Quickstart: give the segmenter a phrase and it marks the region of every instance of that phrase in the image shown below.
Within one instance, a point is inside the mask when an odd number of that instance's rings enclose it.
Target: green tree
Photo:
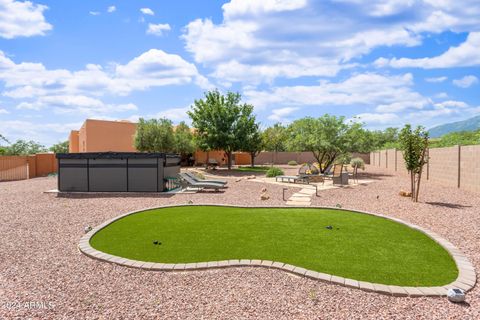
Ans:
[[[9,140],[2,135],[0,133],[0,141],[2,141],[8,144],[10,144]]]
[[[4,154],[7,155],[26,155],[35,154],[43,152],[46,152],[47,150],[44,146],[34,141],[17,140],[17,141],[4,148]]]
[[[412,200],[416,203],[418,199],[423,168],[428,161],[426,153],[428,147],[429,139],[428,133],[422,126],[418,126],[414,131],[409,123],[400,131],[399,140],[405,162],[406,168],[409,171],[411,179],[411,188]]]
[[[3,155],[7,153],[7,147],[2,146],[1,143],[2,141],[8,144],[10,144],[9,140],[2,135],[0,133],[0,155]]]
[[[68,153],[69,151],[69,141],[65,141],[53,145],[53,146],[49,148],[49,150],[55,153]]]
[[[286,143],[287,135],[286,128],[279,123],[277,123],[270,127],[264,130],[262,134],[263,145],[265,150],[273,152],[272,167],[277,157],[278,152],[285,151],[286,147]]]
[[[240,104],[241,98],[240,94],[229,92],[223,96],[217,89],[206,93],[204,99],[195,100],[194,104],[188,114],[192,120],[192,124],[196,129],[196,138],[197,144],[203,151],[216,150],[222,150],[226,153],[228,164],[228,169],[231,169],[233,152],[242,149],[242,141],[241,137],[244,132],[243,125],[248,122],[253,116],[253,106],[248,104]]]
[[[251,166],[254,167],[255,165],[255,159],[262,150],[263,152],[264,145],[262,136],[262,132],[260,131],[259,124],[255,122],[255,117],[250,117],[248,122],[242,125],[245,131],[242,135],[242,146],[241,150],[250,154],[251,160]]]
[[[134,145],[136,149],[142,152],[171,152],[175,150],[175,140],[172,122],[166,119],[151,119],[147,120],[140,118],[134,140]]]
[[[182,157],[186,156],[195,152],[196,148],[193,135],[190,128],[186,123],[182,121],[174,130],[175,146],[174,151],[182,155]]]
[[[287,143],[289,149],[297,151],[308,151],[312,152],[320,167],[322,173],[340,156],[348,152],[357,151],[362,143],[355,141],[355,137],[363,133],[362,129],[362,124],[358,123],[347,124],[344,117],[338,117],[325,114],[324,116],[317,118],[308,117],[294,121],[288,128],[288,136]]]

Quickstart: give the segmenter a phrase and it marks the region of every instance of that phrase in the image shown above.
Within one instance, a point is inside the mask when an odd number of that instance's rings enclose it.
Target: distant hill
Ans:
[[[429,130],[430,137],[435,138],[440,137],[445,134],[452,132],[467,131],[474,131],[480,129],[480,116],[478,116],[462,121],[454,122],[441,125],[434,127]]]

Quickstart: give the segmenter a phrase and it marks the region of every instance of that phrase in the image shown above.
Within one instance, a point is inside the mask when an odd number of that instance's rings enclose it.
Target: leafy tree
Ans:
[[[288,147],[293,150],[300,151],[311,151],[319,165],[322,173],[340,156],[348,152],[357,151],[363,143],[355,141],[356,137],[364,133],[362,128],[362,124],[358,123],[347,124],[344,117],[338,117],[325,114],[324,116],[317,118],[308,117],[294,121],[288,128]]]
[[[10,144],[9,140],[2,135],[0,133],[0,141],[2,141],[8,144]]]
[[[0,144],[0,155],[2,155],[6,154],[7,150],[7,147],[2,146],[1,143]],[[4,142],[8,144],[10,144],[10,143],[4,136],[0,134],[0,142],[3,141]]]
[[[251,166],[254,167],[255,165],[255,159],[262,150],[263,152],[264,142],[262,136],[262,132],[260,131],[259,124],[255,122],[255,117],[249,117],[247,123],[242,124],[243,129],[244,127],[245,133],[241,134],[242,140],[242,146],[241,150],[250,154],[251,160]]]
[[[10,145],[6,147],[4,147],[4,154],[7,155],[26,155],[35,154],[43,152],[46,152],[47,150],[44,146],[34,141],[17,140],[17,141]]]
[[[53,145],[53,146],[49,148],[49,150],[55,153],[68,153],[69,151],[69,141],[65,141]]]
[[[277,123],[263,131],[262,136],[263,143],[265,151],[274,151],[274,157],[272,160],[272,167],[278,152],[286,150],[286,143],[287,135],[286,128],[279,123]]]
[[[196,148],[193,135],[190,128],[186,123],[182,121],[175,129],[174,132],[175,144],[174,151],[182,155],[183,157],[195,152]]]
[[[154,119],[146,120],[141,118],[137,126],[137,129],[134,140],[134,145],[136,149],[142,152],[171,152],[175,150],[175,140],[172,122],[166,119]]]
[[[407,170],[409,171],[411,179],[411,188],[412,200],[417,203],[420,187],[420,183],[422,175],[423,167],[428,161],[426,153],[428,147],[429,139],[428,133],[422,126],[418,126],[414,131],[409,123],[400,131],[399,140],[403,154]]]
[[[245,130],[242,126],[253,118],[253,105],[244,104],[240,104],[241,98],[240,94],[229,92],[223,96],[217,89],[206,93],[204,99],[195,100],[194,104],[188,114],[192,120],[192,124],[196,129],[196,138],[199,148],[205,151],[212,150],[224,150],[227,157],[228,169],[231,169],[233,152],[242,149],[243,142],[241,137]]]

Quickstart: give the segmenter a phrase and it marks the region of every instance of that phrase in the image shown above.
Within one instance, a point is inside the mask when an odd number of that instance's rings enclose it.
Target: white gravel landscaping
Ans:
[[[77,319],[151,318],[168,319],[241,319],[245,318],[290,319],[480,319],[480,290],[478,285],[467,294],[467,304],[452,304],[445,298],[420,298],[394,297],[348,288],[295,276],[279,270],[245,267],[183,272],[157,272],[123,267],[91,259],[80,253],[77,247],[87,225],[94,226],[128,211],[169,204],[183,204],[191,202],[198,204],[220,203],[246,205],[285,205],[282,196],[283,186],[279,185],[229,179],[229,188],[224,192],[173,194],[161,196],[92,197],[60,198],[43,192],[56,188],[56,178],[38,178],[30,180],[0,183],[0,318]],[[365,178],[374,182],[365,185],[321,191],[320,197],[311,197],[312,205],[333,206],[340,205],[344,208],[370,211],[392,216],[426,228],[449,240],[467,256],[478,271],[480,267],[480,195],[429,183],[422,186],[420,202],[416,204],[398,195],[398,190],[408,188],[409,180],[369,167]],[[270,200],[261,201],[260,196],[266,186]],[[300,189],[292,186],[286,194],[287,199]]]

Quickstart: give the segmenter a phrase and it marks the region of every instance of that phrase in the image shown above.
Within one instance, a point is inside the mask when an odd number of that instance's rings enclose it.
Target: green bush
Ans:
[[[288,162],[288,165],[293,166],[295,166],[299,164],[294,160],[292,160]]]
[[[271,167],[271,168],[267,170],[266,175],[268,177],[274,177],[279,176],[284,174],[283,170],[279,168],[275,167]]]
[[[351,166],[359,168],[363,170],[365,169],[365,163],[363,159],[356,157],[358,158],[352,158],[350,162]]]

